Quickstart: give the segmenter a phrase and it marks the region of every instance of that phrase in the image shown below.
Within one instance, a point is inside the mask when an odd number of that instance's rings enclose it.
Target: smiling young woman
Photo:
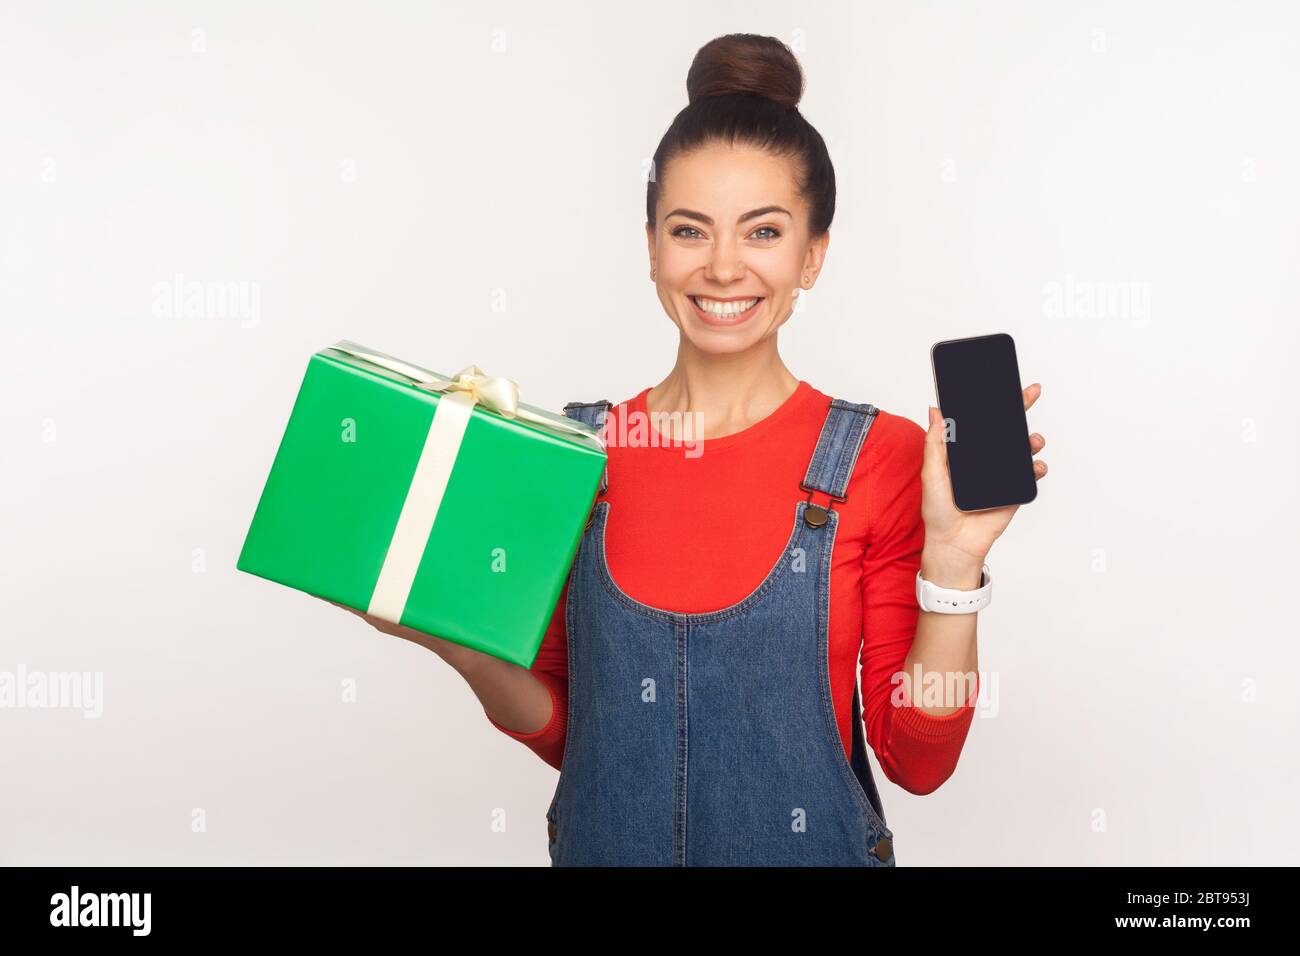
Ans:
[[[609,453],[606,476],[537,660],[528,670],[410,630],[371,623],[436,650],[468,680],[492,724],[562,771],[547,814],[550,858],[556,865],[895,865],[894,842],[866,756],[869,745],[887,778],[914,794],[931,793],[952,774],[969,730],[977,688],[976,615],[923,612],[917,604],[917,572],[937,587],[966,591],[979,587],[985,558],[1017,508],[963,514],[953,506],[941,420],[931,408],[928,429],[872,405],[833,398],[789,371],[778,352],[778,330],[791,318],[796,296],[814,285],[826,260],[836,181],[823,139],[797,110],[804,79],[793,53],[775,38],[736,33],[713,40],[697,53],[687,77],[689,100],[660,142],[646,196],[650,276],[665,313],[680,331],[675,365],[661,381],[623,402],[571,402],[565,413],[606,431]],[[648,417],[667,424],[648,440],[616,441],[611,436],[648,435],[627,423]],[[935,677],[959,692],[935,699],[927,691]],[[695,427],[679,435],[684,414]],[[1040,391],[1029,386],[1026,408]]]

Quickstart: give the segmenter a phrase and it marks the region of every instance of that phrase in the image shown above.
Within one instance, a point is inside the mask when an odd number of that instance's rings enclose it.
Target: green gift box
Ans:
[[[601,436],[585,424],[517,401],[518,389],[511,380],[486,376],[472,365],[450,378],[345,340],[312,356],[237,563],[238,569],[530,668],[574,558],[608,458]]]

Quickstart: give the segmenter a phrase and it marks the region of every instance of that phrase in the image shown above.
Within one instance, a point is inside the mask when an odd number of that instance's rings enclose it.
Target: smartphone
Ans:
[[[978,511],[1034,501],[1037,489],[1014,340],[1006,333],[995,334],[938,342],[931,347],[931,358],[938,405],[945,420],[948,464],[955,505],[962,512]]]

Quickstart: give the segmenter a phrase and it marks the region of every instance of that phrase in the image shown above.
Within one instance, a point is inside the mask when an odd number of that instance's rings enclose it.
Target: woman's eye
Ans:
[[[760,233],[766,231],[772,234],[769,236],[758,238],[776,238],[780,237],[780,232],[773,227],[767,226],[763,226],[755,230],[754,234],[756,237]]]
[[[686,238],[695,238],[695,236],[683,236],[683,231],[689,231],[698,235],[698,231],[693,227],[682,225],[673,230],[672,235],[674,236]]]

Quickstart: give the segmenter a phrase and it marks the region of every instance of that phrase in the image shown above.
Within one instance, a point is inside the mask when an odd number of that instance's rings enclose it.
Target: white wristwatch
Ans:
[[[991,577],[988,564],[982,566],[981,587],[975,590],[965,591],[939,587],[924,579],[918,570],[916,578],[916,595],[918,603],[923,611],[950,614],[966,614],[978,612],[989,605],[991,598]]]

